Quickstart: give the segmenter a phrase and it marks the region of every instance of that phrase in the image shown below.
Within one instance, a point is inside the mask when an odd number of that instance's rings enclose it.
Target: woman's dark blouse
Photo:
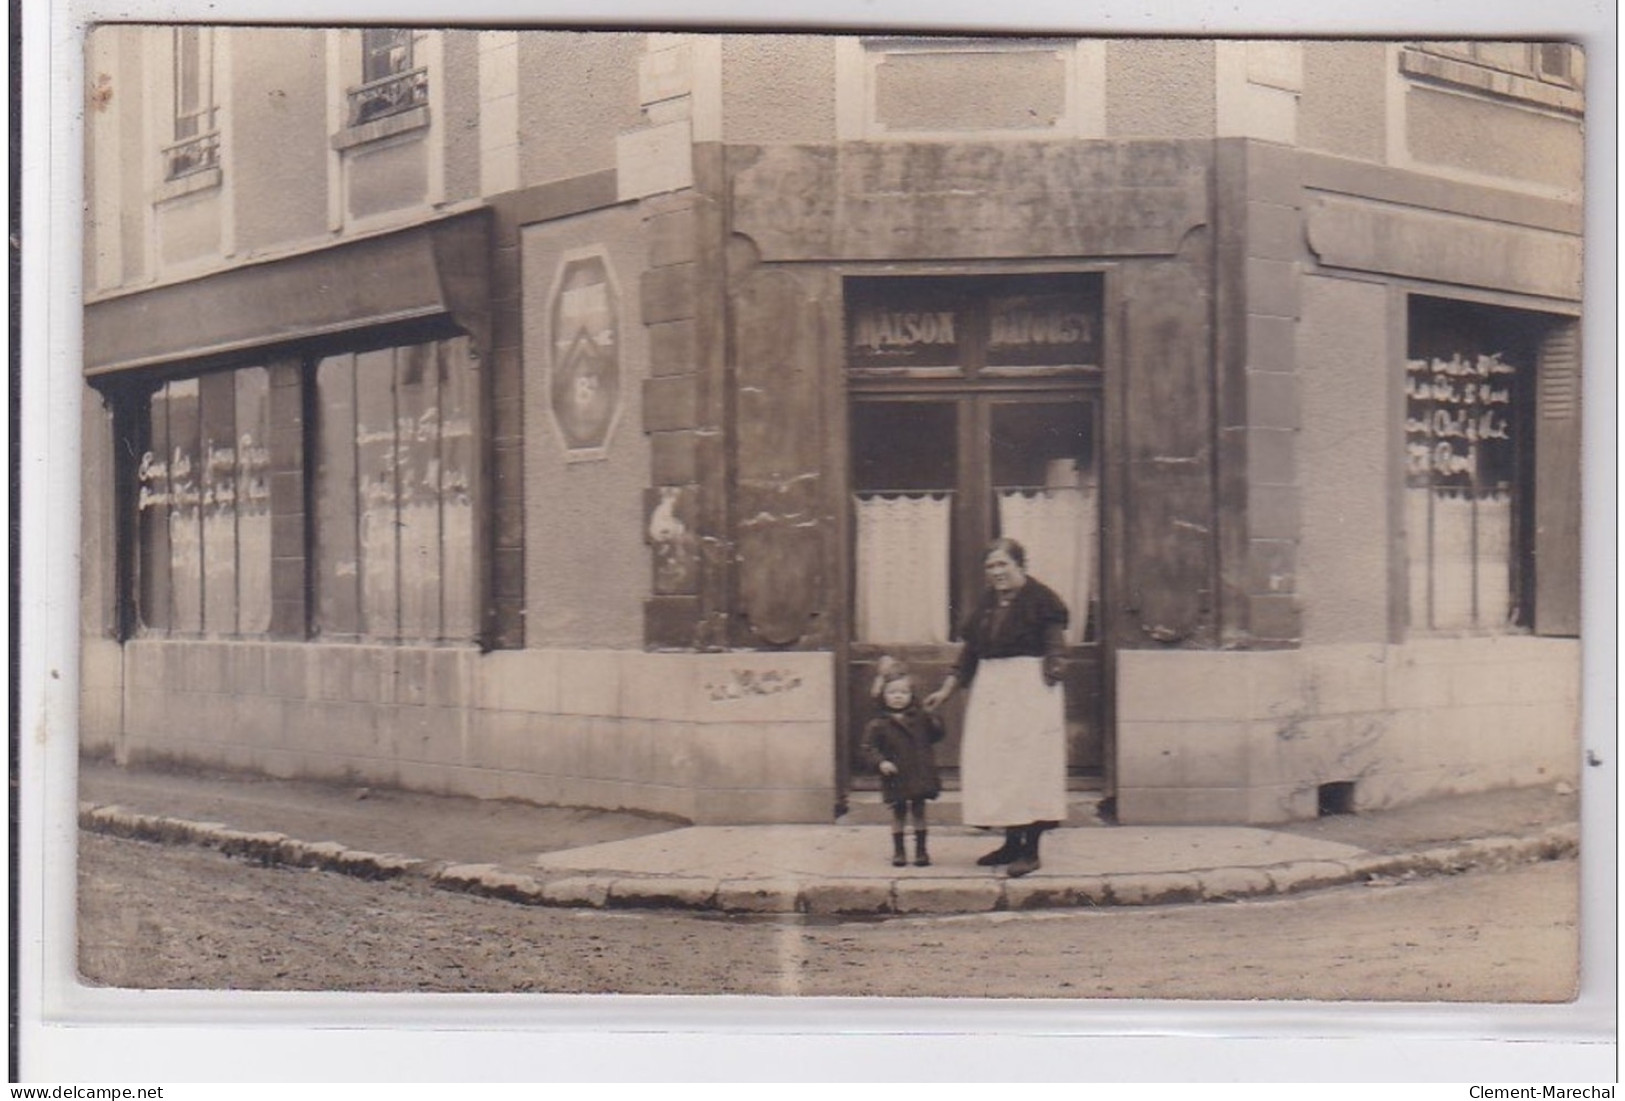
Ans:
[[[961,687],[969,685],[981,660],[1023,656],[1058,659],[1065,648],[1064,633],[1069,617],[1065,604],[1053,590],[1029,576],[1001,614],[994,589],[985,590],[979,604],[962,622],[959,633],[964,643],[953,673]]]

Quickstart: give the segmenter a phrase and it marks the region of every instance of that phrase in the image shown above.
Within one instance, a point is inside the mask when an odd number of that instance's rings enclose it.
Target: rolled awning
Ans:
[[[345,242],[317,250],[241,266],[88,304],[84,316],[85,374],[92,378],[162,364],[213,365],[366,329],[443,320],[470,334],[479,348],[489,348],[489,211],[479,210],[398,231]]]

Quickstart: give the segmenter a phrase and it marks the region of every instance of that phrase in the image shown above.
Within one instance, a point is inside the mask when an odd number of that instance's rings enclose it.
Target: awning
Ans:
[[[325,248],[230,269],[89,304],[84,310],[85,375],[95,377],[162,364],[210,365],[257,356],[366,329],[443,320],[470,334],[481,349],[489,346],[489,211],[479,210],[394,232],[345,242]]]

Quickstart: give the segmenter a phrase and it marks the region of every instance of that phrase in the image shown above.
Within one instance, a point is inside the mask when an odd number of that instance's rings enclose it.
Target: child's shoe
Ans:
[[[891,863],[895,867],[903,867],[907,865],[904,837],[902,833],[894,833],[892,837],[894,846],[894,851]]]
[[[915,835],[914,860],[913,865],[921,867],[930,866],[931,862],[927,850],[926,838],[928,833],[924,830],[916,830]]]

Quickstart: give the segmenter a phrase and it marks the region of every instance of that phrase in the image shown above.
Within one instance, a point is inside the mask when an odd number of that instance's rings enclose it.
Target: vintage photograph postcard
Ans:
[[[1582,390],[1594,363],[1581,343],[1587,50],[1568,39],[1269,38],[103,23],[85,37],[76,972],[86,988],[178,991],[730,995],[895,998],[1550,1004],[1574,1000],[1580,981]]]

